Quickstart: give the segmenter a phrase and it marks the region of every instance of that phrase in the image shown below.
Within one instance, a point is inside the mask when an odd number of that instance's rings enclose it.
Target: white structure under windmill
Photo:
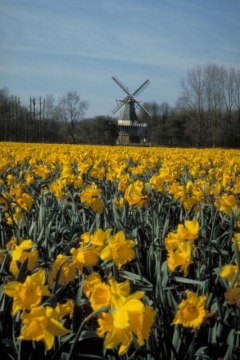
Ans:
[[[150,116],[152,115],[142,106],[140,102],[133,97],[139,95],[151,82],[147,80],[138,88],[131,95],[128,90],[120,81],[116,76],[111,77],[122,89],[127,95],[123,100],[116,100],[118,104],[116,108],[113,110],[113,114],[116,114],[120,110],[121,114],[118,120],[118,137],[117,144],[122,145],[136,145],[140,144],[140,137],[147,128],[147,124],[139,122],[136,112],[135,104],[138,106]]]

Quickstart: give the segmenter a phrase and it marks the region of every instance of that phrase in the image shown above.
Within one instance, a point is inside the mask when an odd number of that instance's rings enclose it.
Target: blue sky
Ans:
[[[125,94],[111,78],[115,74],[132,92],[148,78],[152,84],[139,96],[138,100],[164,102],[174,105],[180,93],[180,80],[186,76],[187,70],[197,65],[212,63],[240,68],[240,0],[234,0],[30,0],[0,0],[1,21],[0,26],[0,88],[8,87],[11,94],[18,96],[27,105],[29,97],[44,97],[48,94],[54,95],[57,104],[58,98],[70,91],[77,91],[81,98],[89,101],[89,109],[84,116],[112,115],[111,111],[116,105],[115,99],[122,99]]]

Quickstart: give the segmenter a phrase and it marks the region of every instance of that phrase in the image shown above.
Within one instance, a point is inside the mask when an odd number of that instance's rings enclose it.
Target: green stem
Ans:
[[[82,331],[83,331],[85,324],[89,322],[88,321],[97,315],[98,313],[103,312],[107,312],[109,311],[109,307],[103,307],[95,311],[86,318],[82,323],[77,332],[73,343],[69,353],[68,356],[67,360],[72,360],[72,358],[73,352],[75,348],[80,336]]]
[[[19,343],[18,352],[18,356],[17,360],[21,360],[21,354],[22,342],[20,339]]]

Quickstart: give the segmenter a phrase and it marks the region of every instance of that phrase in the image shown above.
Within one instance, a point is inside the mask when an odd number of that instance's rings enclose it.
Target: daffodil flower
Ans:
[[[106,333],[104,344],[105,348],[110,349],[116,346],[120,345],[119,352],[119,356],[120,356],[126,353],[133,339],[133,332],[137,337],[138,345],[143,345],[145,339],[148,339],[151,327],[153,323],[155,314],[154,310],[150,307],[145,307],[139,299],[143,297],[144,292],[139,291],[127,297],[122,296],[118,294],[112,294],[111,305],[111,310],[107,313],[102,313],[102,316],[98,320],[99,327],[97,331],[98,335],[103,338]]]
[[[187,295],[187,299],[182,301],[178,307],[178,310],[173,321],[174,326],[175,325],[180,324],[185,327],[189,327],[195,329],[200,325],[201,325],[204,320],[208,315],[208,313],[205,309],[206,300],[206,296],[200,296],[198,297],[194,292],[190,291],[186,291]]]
[[[108,243],[101,252],[100,254],[100,258],[105,261],[109,261],[112,259],[119,269],[125,264],[129,262],[135,258],[135,253],[132,248],[135,244],[134,240],[129,240],[125,239],[125,235],[124,235],[123,231],[119,231],[119,232],[112,236],[108,238]]]
[[[227,279],[228,280],[231,285],[233,280],[235,276],[235,275],[239,269],[238,270],[238,265],[234,265],[228,264],[223,267],[220,273],[220,276]],[[236,281],[234,285],[235,286],[237,286],[238,283],[240,283],[240,273],[237,277]]]
[[[224,294],[225,298],[227,301],[229,305],[231,305],[236,304],[239,308],[240,306],[240,287],[237,287],[233,288],[228,288],[226,292]]]
[[[83,246],[77,249],[73,248],[70,251],[72,255],[72,258],[73,262],[80,271],[82,272],[84,266],[95,266],[99,260],[96,248],[90,245],[88,246]]]
[[[44,307],[41,306],[31,309],[30,313],[24,312],[22,313],[21,317],[23,324],[22,330],[18,340],[25,340],[44,341],[46,350],[50,350],[52,348],[54,341],[54,336],[62,336],[66,334],[72,332],[67,329],[58,321],[56,319],[59,315],[58,311],[48,306]]]
[[[130,206],[145,207],[148,205],[149,201],[148,197],[147,195],[143,193],[144,187],[144,185],[142,181],[138,180],[132,184],[128,185],[128,186],[125,191],[124,198],[126,199]]]
[[[102,190],[98,188],[97,188],[96,184],[93,183],[81,192],[81,201],[87,206],[91,207],[95,213],[101,214],[102,213],[104,209],[104,205],[102,199]]]
[[[26,258],[28,258],[28,262],[27,267],[29,271],[33,271],[36,261],[38,257],[38,251],[37,249],[31,250],[34,246],[34,244],[32,240],[28,239],[29,240],[23,240],[19,246],[17,244],[14,249],[9,251],[12,260],[10,264],[10,270],[13,275],[16,276],[18,275],[19,271],[17,263],[22,263],[24,262]]]
[[[53,284],[56,278],[59,269],[60,267],[60,271],[58,280],[58,284],[61,285],[65,286],[70,282],[74,280],[76,275],[76,267],[73,262],[69,260],[69,257],[65,255],[59,254],[53,264],[51,268],[51,270],[48,277],[48,282],[51,287],[53,287]]]
[[[27,277],[24,283],[22,283],[15,281],[11,282],[7,284],[3,287],[3,292],[7,295],[13,298],[13,305],[12,312],[14,316],[19,310],[29,310],[34,307],[38,306],[41,302],[43,296],[52,296],[48,289],[44,286],[45,280],[45,269],[41,269],[32,275]]]

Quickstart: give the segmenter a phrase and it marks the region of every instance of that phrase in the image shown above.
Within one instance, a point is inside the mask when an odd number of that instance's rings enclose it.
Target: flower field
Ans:
[[[240,150],[206,149],[149,148],[11,143],[1,143],[0,182],[0,265],[1,269],[0,314],[0,347],[1,359],[48,359],[58,360],[91,359],[140,359],[195,359],[240,359]]]

